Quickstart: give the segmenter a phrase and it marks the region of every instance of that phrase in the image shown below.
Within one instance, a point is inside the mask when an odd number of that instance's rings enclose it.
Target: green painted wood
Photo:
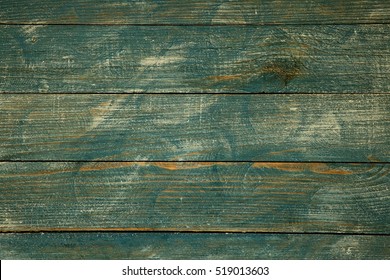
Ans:
[[[123,161],[150,160],[173,161],[302,161],[355,162],[388,162],[390,158],[390,95],[384,94],[340,95],[318,94],[261,94],[232,95],[188,94],[179,95],[163,94],[159,95],[139,94],[100,94],[88,95],[66,94],[1,94],[0,99],[0,160],[46,160]]]
[[[163,259],[355,259],[359,260],[366,259],[390,259],[390,236],[385,236],[317,235],[289,234],[229,234],[221,233],[217,234],[169,233],[34,233],[32,234],[0,234],[0,259],[7,259]]]
[[[153,231],[157,230],[178,231],[261,232],[296,232],[381,233],[390,234],[390,195],[389,185],[390,164],[269,163],[265,162],[248,163],[206,162],[105,162],[98,163],[84,162],[49,163],[45,162],[9,162],[0,164],[0,231],[7,232],[54,230],[118,230]]]
[[[0,0],[0,23],[14,23],[77,24],[286,24],[309,23],[381,23],[390,23],[390,2],[385,0],[310,0],[306,1],[296,0],[243,0],[223,1],[219,0],[153,1],[118,0],[114,1],[98,0],[70,0],[66,1],[50,0],[31,1],[27,0],[10,1]]]
[[[100,92],[105,93],[122,92],[220,92],[231,93],[235,92],[302,93],[312,92],[321,93],[364,93],[368,92],[385,93],[390,92],[389,76],[390,72],[390,25],[331,25],[265,26],[82,26],[35,25],[13,26],[1,25],[0,30],[0,57],[0,92],[7,93],[34,92]]]

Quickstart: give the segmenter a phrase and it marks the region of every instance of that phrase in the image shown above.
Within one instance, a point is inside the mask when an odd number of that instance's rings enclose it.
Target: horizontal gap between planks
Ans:
[[[292,92],[288,93],[274,92],[259,92],[255,93],[251,92],[240,92],[236,93],[228,92],[208,93],[204,92],[174,92],[170,93],[166,92],[78,92],[48,92],[44,93],[40,92],[0,92],[0,95],[40,95],[44,96],[51,95],[130,95],[134,94],[143,95],[196,95],[219,95],[223,96],[232,95],[232,96],[239,95],[344,95],[390,95],[390,92],[372,92],[374,93],[368,92],[338,93],[310,92],[311,93],[301,92]]]
[[[367,162],[353,161],[272,161],[250,160],[225,160],[221,161],[203,160],[185,160],[181,161],[159,160],[147,160],[149,161],[141,160],[0,160],[0,163],[58,163],[67,163],[65,162],[74,163],[110,163],[124,163],[128,162],[141,163],[278,163],[307,164],[315,163],[336,164],[379,164],[383,165],[390,164],[390,162],[372,161]]]
[[[291,232],[269,231],[237,230],[188,230],[166,229],[162,229],[156,230],[152,228],[150,229],[122,228],[101,228],[97,229],[77,228],[70,228],[62,229],[54,228],[52,229],[38,229],[10,230],[11,231],[5,230],[4,231],[0,230],[0,234],[9,233],[77,233],[145,233],[161,233],[194,234],[269,234],[292,235],[337,235],[348,236],[346,235],[355,236],[390,236],[390,233],[368,233],[360,232],[362,233],[352,232]]]
[[[1,25],[16,26],[56,26],[144,26],[159,27],[170,26],[174,27],[178,26],[185,27],[205,27],[238,26],[246,26],[250,27],[267,26],[324,26],[347,26],[370,25],[386,25],[390,24],[390,21],[385,21],[381,22],[377,22],[348,23],[256,23],[228,23],[204,24],[200,23],[188,24],[182,23],[184,24],[157,23],[153,23],[149,24],[145,23],[144,24],[138,23],[78,23],[50,23],[40,22],[28,23],[0,22],[0,27]]]

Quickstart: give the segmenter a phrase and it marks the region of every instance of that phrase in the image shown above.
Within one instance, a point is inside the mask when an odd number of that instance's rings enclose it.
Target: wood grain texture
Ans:
[[[0,0],[0,23],[24,24],[29,23],[60,24],[188,24],[294,24],[309,23],[313,24],[336,23],[352,24],[361,23],[390,23],[390,3],[386,0],[310,0],[306,1],[294,0],[235,0],[231,1],[211,0],[189,0],[147,1],[125,0],[108,1],[104,0],[70,0],[66,1],[46,0],[35,1],[23,0],[14,1]]]
[[[252,163],[203,162],[123,162],[25,163],[16,162],[0,164],[1,195],[0,200],[0,231],[83,230],[190,231],[247,232],[290,232],[390,233],[390,197],[389,182],[390,165],[376,164],[277,163],[261,162]]]
[[[110,95],[106,94],[83,95],[71,94],[1,94],[0,99],[0,160],[48,160],[121,161],[154,160],[169,161],[300,161],[357,162],[388,162],[390,158],[390,95],[384,94],[341,95],[269,94],[222,95],[198,94],[171,95],[127,94]]]
[[[43,25],[0,26],[0,57],[0,92],[6,93],[35,92],[113,93],[136,92],[188,92],[233,93],[237,92],[300,93],[314,92],[319,93],[390,93],[389,77],[390,73],[390,25],[383,25],[245,26],[74,26]]]
[[[296,259],[390,259],[390,237],[386,236],[316,235],[288,234],[215,234],[151,233],[34,233],[32,234],[0,234],[0,259],[7,259]]]
[[[74,0],[0,1],[0,193],[0,259],[390,259],[390,94],[390,2],[385,0],[290,0],[194,1]],[[144,92],[163,93],[159,95],[135,94]]]

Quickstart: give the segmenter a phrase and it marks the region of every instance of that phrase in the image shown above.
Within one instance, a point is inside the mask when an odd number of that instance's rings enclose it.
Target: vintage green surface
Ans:
[[[69,0],[65,1],[51,0],[42,0],[38,1],[22,0],[14,1],[0,0],[0,23],[10,23],[83,24],[214,24],[291,24],[314,23],[318,24],[331,23],[390,23],[390,3],[386,0],[304,0],[235,0],[231,1],[215,0],[179,0],[157,1],[119,0],[114,1],[100,0]]]
[[[138,26],[44,25],[0,25],[0,57],[0,93],[39,92],[108,93],[141,92],[220,92],[231,93],[235,92],[336,93],[387,93],[390,89],[388,80],[390,73],[390,25],[364,25],[231,26]]]
[[[185,160],[208,161],[224,160],[233,161],[247,160],[276,161],[320,161],[343,162],[387,162],[390,158],[389,148],[390,140],[390,95],[384,94],[337,95],[319,94],[279,94],[247,95],[193,94],[174,95],[122,94],[118,95],[100,94],[87,95],[67,94],[2,94],[0,98],[0,160],[62,160],[107,161],[119,160],[130,161],[140,160],[181,161]]]
[[[0,231],[81,230],[128,230],[151,231],[159,230],[180,231],[257,232],[316,232],[365,233],[389,233],[389,200],[390,196],[389,183],[390,164],[382,164],[269,163],[265,162],[246,163],[210,162],[83,162],[44,163],[40,162],[10,162],[0,164],[0,178],[2,189],[0,200]]]
[[[88,233],[44,233],[22,234],[0,234],[0,242],[1,246],[0,259],[264,259],[390,259],[390,238],[385,236],[324,235],[280,234],[230,234],[220,233],[216,234],[194,233],[97,233],[92,232]]]
[[[0,0],[0,173],[0,259],[390,259],[390,152],[390,81],[390,2],[386,0],[275,0],[145,1],[125,0],[13,1]]]

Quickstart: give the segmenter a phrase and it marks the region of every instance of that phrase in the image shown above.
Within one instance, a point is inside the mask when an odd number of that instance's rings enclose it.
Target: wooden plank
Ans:
[[[332,259],[390,259],[390,236],[328,235],[317,234],[313,235],[293,234],[229,234],[221,233],[217,234],[161,233],[34,233],[30,234],[0,234],[0,259],[7,259]]]
[[[148,231],[160,230],[164,231],[297,232],[377,233],[390,234],[390,197],[389,182],[390,164],[336,164],[314,163],[272,163],[262,162],[250,163],[202,162],[106,162],[97,163],[67,162],[58,163],[36,162],[17,162],[0,164],[1,195],[0,200],[0,232],[81,230]]]
[[[122,161],[152,160],[169,161],[315,161],[342,162],[390,162],[390,95],[385,94],[339,95],[317,94],[262,94],[229,95],[191,94],[174,95],[168,94],[155,95],[143,94],[100,94],[88,95],[66,94],[1,94],[0,99],[0,160],[47,160]]]
[[[309,23],[313,24],[334,23],[354,24],[359,23],[390,23],[390,3],[386,0],[315,0],[301,1],[281,0],[277,1],[267,0],[244,0],[222,1],[213,0],[159,1],[118,0],[114,1],[98,0],[72,0],[64,1],[48,0],[32,1],[26,0],[11,1],[1,0],[0,5],[0,23],[24,24],[29,23],[60,24],[187,24],[292,24]]]
[[[2,25],[0,29],[0,57],[0,92],[8,93],[33,92],[100,92],[104,93],[143,92],[220,92],[231,93],[235,92],[346,93],[363,93],[367,92],[386,93],[390,92],[389,76],[390,72],[390,25],[344,25],[253,26],[59,26],[30,25],[18,26]]]

